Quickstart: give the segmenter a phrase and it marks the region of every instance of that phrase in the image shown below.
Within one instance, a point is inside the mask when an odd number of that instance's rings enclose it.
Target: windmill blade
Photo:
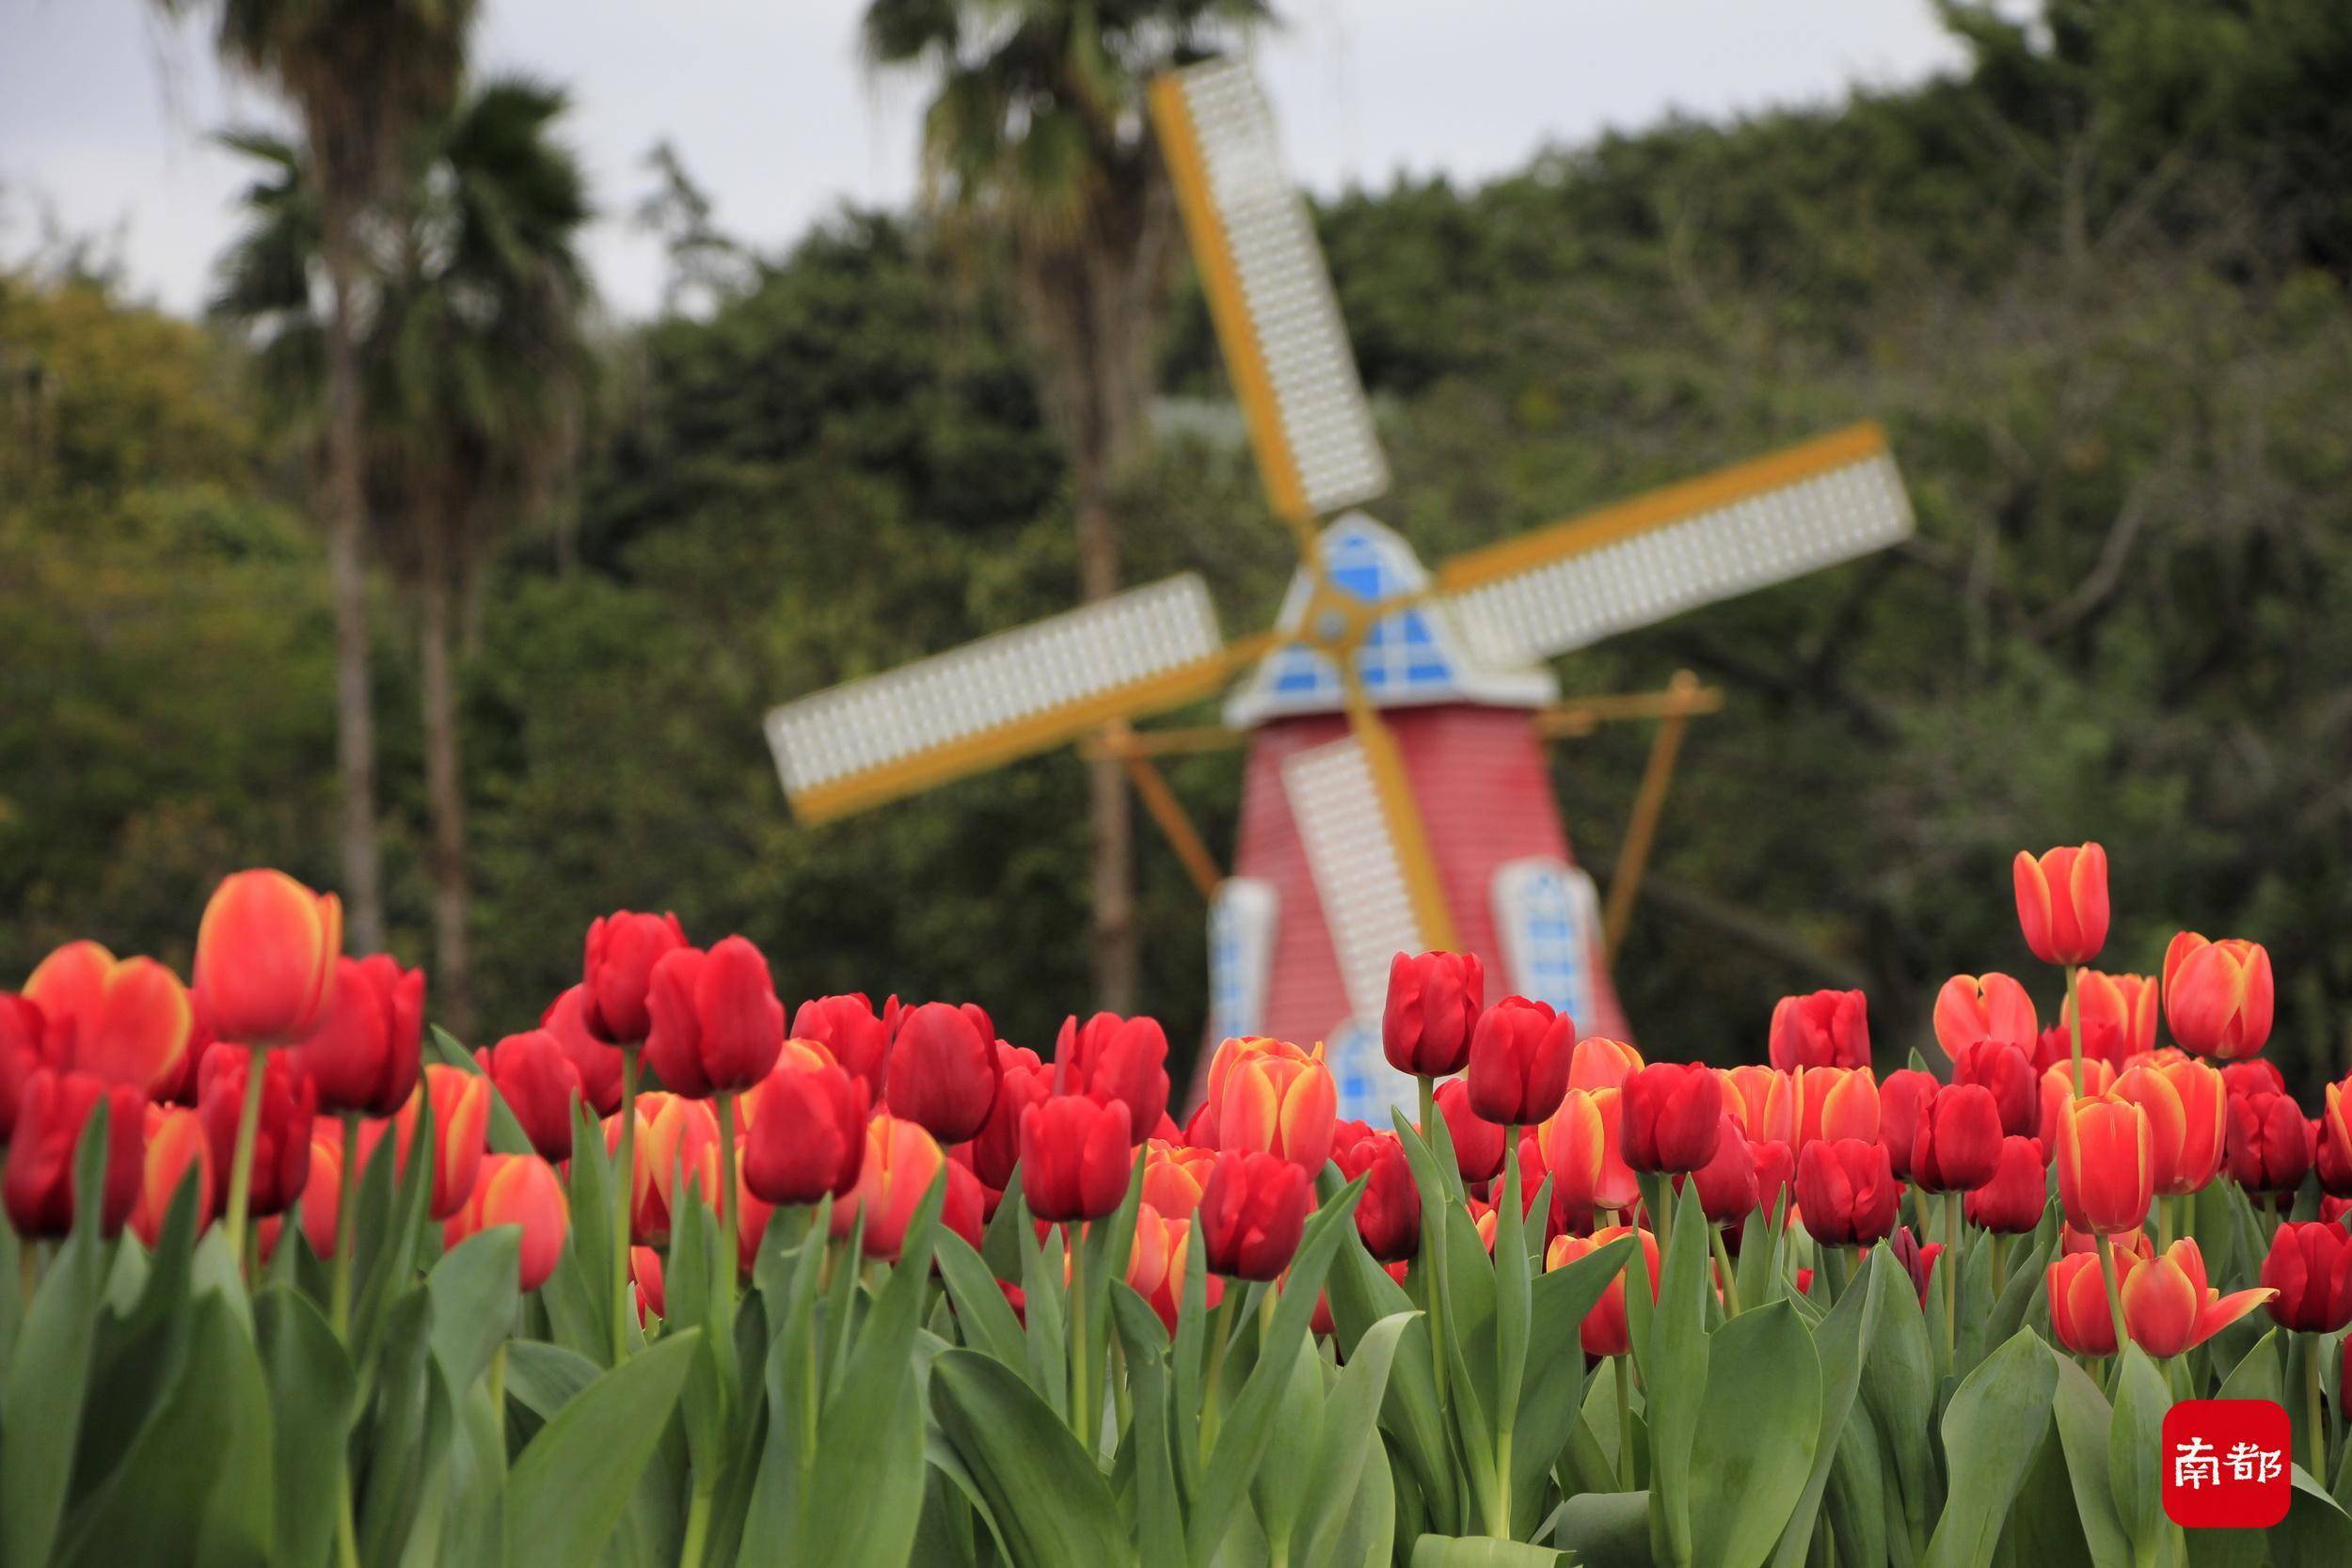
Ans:
[[[1205,582],[1188,572],[873,676],[857,679],[773,708],[764,725],[793,810],[805,822],[830,819],[1069,742],[1106,722],[1168,710],[1210,694],[1267,646],[1263,637],[1225,647]]]
[[[1437,574],[1457,626],[1482,661],[1507,665],[1552,657],[1702,605],[1781,582],[1895,544],[1914,531],[1912,510],[1882,429],[1865,423],[1774,454],[1654,492],[1450,560]]]
[[[1378,1018],[1384,1008],[1389,967],[1394,953],[1423,951],[1422,929],[1370,755],[1359,738],[1352,736],[1292,753],[1281,763],[1284,793],[1299,832],[1354,1017]]]
[[[1305,522],[1380,496],[1390,482],[1327,269],[1304,202],[1283,172],[1268,107],[1243,60],[1212,60],[1155,79],[1149,95],[1153,120],[1207,297],[1231,381],[1242,405],[1270,504],[1284,518]]]

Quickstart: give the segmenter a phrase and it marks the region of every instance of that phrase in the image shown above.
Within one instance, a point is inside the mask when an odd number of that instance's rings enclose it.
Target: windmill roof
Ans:
[[[1539,666],[1497,667],[1474,662],[1442,603],[1429,602],[1398,609],[1375,623],[1354,655],[1364,689],[1375,705],[1390,706],[1457,703],[1535,708],[1558,699],[1557,680]],[[1226,701],[1227,725],[1245,729],[1273,718],[1340,711],[1344,703],[1337,662],[1320,648],[1293,642],[1267,655]],[[1403,537],[1367,515],[1350,511],[1324,529],[1322,543],[1332,581],[1340,590],[1372,605],[1428,588],[1430,577]],[[1300,631],[1314,580],[1303,567],[1293,578],[1277,619],[1278,632]]]

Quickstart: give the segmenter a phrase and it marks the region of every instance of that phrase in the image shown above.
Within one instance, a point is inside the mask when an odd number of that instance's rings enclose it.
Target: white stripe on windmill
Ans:
[[[1495,991],[1514,990],[1576,1007],[1584,1031],[1626,1032],[1601,953],[1592,883],[1571,860],[1531,713],[1558,695],[1545,661],[1626,630],[1856,558],[1907,537],[1913,515],[1882,432],[1867,423],[1509,538],[1424,570],[1401,536],[1354,509],[1386,493],[1390,476],[1306,203],[1283,175],[1267,106],[1244,62],[1224,58],[1165,75],[1152,86],[1151,111],[1270,506],[1295,536],[1301,562],[1273,630],[1228,641],[1202,580],[1189,572],[774,707],[765,724],[795,815],[815,824],[1076,741],[1115,750],[1212,904],[1212,1033],[1263,1033],[1329,1043],[1348,1115],[1375,1115],[1395,1087],[1378,1060],[1379,992],[1393,951],[1452,946],[1480,952]],[[1196,703],[1232,685],[1226,722],[1250,745],[1233,875],[1221,877],[1129,725]]]

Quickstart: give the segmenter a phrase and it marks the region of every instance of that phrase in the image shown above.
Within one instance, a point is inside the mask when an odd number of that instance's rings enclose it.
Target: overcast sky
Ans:
[[[1765,106],[1833,101],[1852,85],[1894,87],[1955,65],[1960,57],[1923,0],[1281,0],[1290,24],[1257,46],[1295,173],[1317,192],[1440,171],[1467,182],[1516,166],[1545,143],[1576,144],[1607,128],[1641,128],[1677,110],[1718,119]],[[644,153],[666,136],[714,198],[721,227],[766,246],[784,244],[845,203],[902,204],[914,189],[920,83],[866,71],[854,41],[862,0],[485,0],[478,57],[488,70],[525,70],[569,87],[576,104],[566,131],[587,163],[602,214],[587,245],[605,298],[626,315],[656,305],[664,273],[659,245],[628,225],[627,212],[647,188]],[[212,261],[232,230],[240,161],[209,141],[219,125],[270,117],[270,103],[251,87],[223,81],[200,28],[175,29],[155,19],[152,0],[0,0],[0,259],[32,245],[46,210],[70,231],[116,235],[135,289],[183,310],[201,302]]]

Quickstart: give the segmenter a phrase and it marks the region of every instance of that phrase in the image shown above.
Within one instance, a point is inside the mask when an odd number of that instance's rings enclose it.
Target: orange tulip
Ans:
[[[2041,1103],[2035,1134],[2048,1149],[2055,1149],[2059,1114],[2064,1106],[2075,1098],[2072,1069],[2067,1062],[2058,1062],[2043,1069],[2041,1084]],[[2095,1098],[2114,1089],[2118,1074],[2112,1064],[2086,1056],[2081,1065],[2085,1093]]]
[[[2068,1222],[2080,1229],[2103,1235],[2137,1230],[2143,1225],[2153,1196],[2154,1173],[2149,1116],[2138,1104],[2114,1096],[2094,1096],[2068,1101],[2058,1117],[2058,1159],[2060,1196]]]
[[[1124,1279],[1129,1286],[1149,1302],[1166,1280],[1169,1262],[1189,1222],[1185,1220],[1168,1220],[1148,1202],[1137,1205],[1133,1241],[1129,1252]]]
[[[2195,1239],[2185,1237],[2122,1279],[2120,1292],[2127,1334],[2147,1354],[2159,1357],[2177,1355],[2200,1344],[2277,1295],[2272,1288],[2255,1288],[2222,1296],[2209,1285],[2201,1251]]]
[[[2272,1027],[2275,990],[2269,957],[2262,944],[2236,938],[2212,942],[2198,933],[2183,931],[2169,944],[2163,966],[2163,998],[2167,1021],[2174,1037],[2186,1051],[2228,1061],[2254,1055],[2266,1042]]]
[[[1222,1049],[1218,1060],[1226,1066],[1216,1101],[1217,1146],[1221,1151],[1260,1151],[1277,1154],[1311,1174],[1320,1172],[1329,1156],[1336,1117],[1336,1088],[1318,1047],[1311,1053],[1281,1041],[1257,1040],[1257,1049],[1238,1053],[1229,1063]]]
[[[429,1100],[433,1114],[433,1133],[436,1143],[434,1182],[427,1211],[434,1219],[445,1219],[470,1196],[485,1147],[491,1090],[490,1080],[477,1073],[439,1063],[424,1067],[421,1081],[393,1121],[396,1168],[405,1171],[421,1105]]]
[[[1723,1070],[1725,1088],[1724,1107],[1740,1123],[1745,1135],[1752,1141],[1776,1141],[1795,1145],[1799,1121],[1795,1076],[1765,1065],[1748,1064]]]
[[[58,948],[42,960],[25,983],[23,995],[40,1007],[43,1022],[41,1055],[52,1067],[88,1073],[104,1083],[129,1085],[151,1096],[163,1093],[182,1077],[194,1024],[189,994],[169,969],[147,957],[119,959],[100,943],[82,940]]]
[[[259,868],[231,874],[215,890],[203,913],[197,940],[195,983],[217,1039],[262,1049],[297,1043],[320,1029],[331,1002],[342,936],[341,903],[334,894],[318,895],[282,872]]]
[[[561,1257],[568,1228],[568,1204],[562,1185],[548,1163],[535,1155],[490,1154],[484,1158],[479,1180],[469,1200],[446,1220],[443,1230],[444,1247],[453,1247],[483,1229],[501,1226],[518,1227],[518,1268],[520,1288],[526,1291],[538,1289],[551,1275]]]
[[[2201,1191],[2215,1177],[2223,1157],[2228,1122],[2226,1092],[2218,1071],[2190,1057],[2136,1065],[2118,1076],[2113,1093],[2140,1106],[2148,1117],[2156,1194],[2178,1196]]]
[[[1818,1138],[1876,1141],[1880,1133],[1881,1107],[1877,1082],[1870,1069],[1804,1068],[1794,1075],[1798,1116],[1797,1150]]]
[[[2077,977],[2085,1038],[2084,1053],[2113,1060],[2153,1049],[2159,988],[2154,977],[2129,974],[2109,974],[2085,968]],[[2061,1003],[2060,1025],[2071,1027],[2074,1010]]]
[[[1570,1088],[1621,1087],[1628,1078],[1645,1065],[1642,1054],[1628,1043],[1594,1035],[1577,1042],[1572,1050],[1569,1081]]]
[[[1996,1039],[2031,1051],[2039,1033],[2038,1016],[2030,997],[2017,981],[2005,974],[1988,973],[1982,975],[1954,975],[1939,990],[1933,1008],[1933,1030],[1946,1056],[1955,1058],[1964,1050],[1981,1039]]]
[[[1188,1218],[1196,1208],[1216,1158],[1215,1149],[1200,1148],[1154,1138],[1147,1142],[1146,1165],[1141,1198],[1171,1220]]]
[[[2100,1259],[2095,1252],[2068,1252],[2050,1264],[2046,1272],[2045,1284],[2053,1335],[2063,1348],[2077,1354],[2100,1358],[2114,1354],[2117,1349],[2114,1323]],[[2116,1265],[2122,1291],[2126,1291],[2143,1262],[2137,1253],[2117,1248]]]
[[[1622,1355],[1629,1351],[1625,1288],[1628,1270],[1636,1267],[1629,1251],[1627,1263],[1613,1277],[1580,1325],[1580,1344],[1586,1354],[1596,1356]],[[1547,1272],[1565,1267],[1629,1232],[1638,1238],[1637,1245],[1646,1259],[1648,1288],[1655,1301],[1660,1273],[1660,1255],[1654,1235],[1647,1229],[1631,1230],[1622,1226],[1601,1228],[1589,1237],[1564,1235],[1554,1238],[1547,1247],[1545,1266]]]
[[[2084,965],[2097,956],[2106,937],[2109,921],[2107,862],[2103,847],[2093,841],[2078,847],[2060,847],[2036,856],[2020,850],[2013,863],[2014,894],[2020,925],[2029,948],[2042,961],[2058,965]]]
[[[195,1222],[199,1232],[212,1217],[216,1192],[210,1147],[195,1109],[150,1104],[146,1109],[146,1152],[139,1192],[129,1219],[130,1227],[151,1249],[157,1244],[168,1210],[183,1185],[193,1178],[197,1189]]]
[[[862,1246],[866,1256],[896,1261],[914,1212],[947,1162],[936,1140],[918,1124],[885,1114],[876,1116],[866,1129],[867,1146],[854,1199],[834,1209],[834,1235],[845,1236],[862,1212],[864,1219]]]
[[[1622,1090],[1614,1086],[1588,1090],[1569,1089],[1556,1113],[1536,1126],[1537,1150],[1554,1182],[1554,1204],[1561,1212],[1574,1214],[1629,1211],[1639,1198],[1638,1180],[1624,1157],[1622,1138]]]
[[[312,1253],[322,1259],[333,1258],[339,1240],[340,1207],[342,1199],[344,1153],[341,1123],[333,1117],[322,1117],[314,1120],[310,1148],[310,1168],[298,1208],[301,1231]]]

